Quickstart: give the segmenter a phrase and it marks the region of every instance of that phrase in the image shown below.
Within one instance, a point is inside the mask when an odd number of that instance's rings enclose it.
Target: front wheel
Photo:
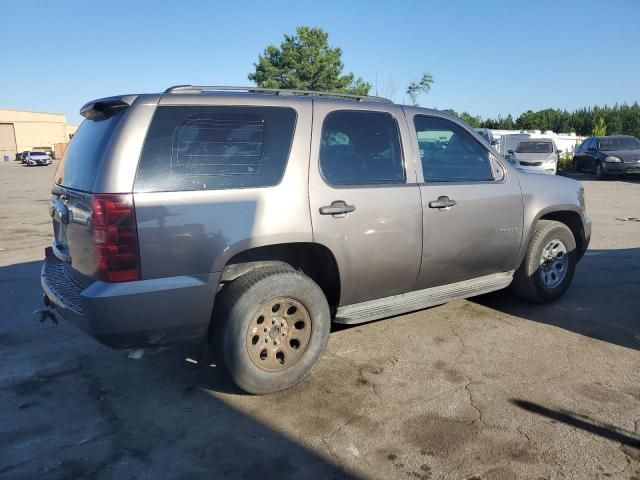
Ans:
[[[250,393],[263,394],[279,391],[295,385],[307,377],[320,359],[327,345],[331,319],[329,307],[323,292],[313,280],[300,272],[284,267],[265,267],[251,271],[234,281],[221,292],[218,298],[213,320],[216,324],[212,336],[213,348],[221,348],[220,356],[227,371],[237,386]]]
[[[534,232],[524,259],[521,265],[515,273],[512,288],[517,295],[527,300],[537,303],[550,303],[561,297],[569,287],[574,275],[577,258],[575,239],[570,229],[564,224],[556,221],[546,220],[540,220],[535,225]]]
[[[595,178],[598,180],[604,180],[606,177],[602,164],[600,161],[596,161],[595,172]]]

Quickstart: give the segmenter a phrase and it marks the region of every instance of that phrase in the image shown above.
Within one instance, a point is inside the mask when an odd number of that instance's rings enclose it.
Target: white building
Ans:
[[[68,124],[64,114],[47,113],[8,109],[0,109],[0,163],[6,159],[13,161],[18,152],[33,150],[42,150],[47,151],[59,157],[78,127],[77,125]]]

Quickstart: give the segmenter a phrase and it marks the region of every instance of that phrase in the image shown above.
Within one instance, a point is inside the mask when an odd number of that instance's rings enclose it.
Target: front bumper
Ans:
[[[603,162],[603,171],[608,174],[614,175],[635,174],[640,174],[640,163],[607,162]]]
[[[136,348],[196,342],[202,341],[206,337],[210,321],[219,278],[218,273],[163,278],[117,283],[96,281],[83,288],[76,284],[66,272],[68,267],[54,255],[50,247],[45,250],[45,260],[41,273],[41,284],[45,295],[60,315],[102,343],[113,348]]]
[[[521,170],[533,172],[544,173],[555,175],[557,172],[557,164],[551,164],[547,165],[543,164],[539,166],[530,166],[518,164],[517,168]]]
[[[580,260],[584,255],[590,243],[592,230],[592,221],[589,216],[583,215],[583,235],[584,235],[581,247],[582,247],[578,252],[578,260]]]

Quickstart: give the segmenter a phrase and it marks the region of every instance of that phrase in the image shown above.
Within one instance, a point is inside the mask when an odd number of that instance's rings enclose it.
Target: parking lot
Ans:
[[[26,168],[16,163],[0,165],[0,366],[0,478],[342,478],[346,477],[427,479],[604,478],[640,478],[640,181],[626,179],[596,182],[583,175],[588,211],[593,220],[593,239],[568,293],[557,303],[545,306],[524,304],[500,292],[369,324],[336,329],[331,335],[327,352],[309,380],[293,389],[269,396],[249,396],[236,389],[214,365],[185,361],[185,352],[173,350],[150,352],[137,361],[100,345],[67,323],[39,323],[33,312],[41,305],[39,270],[44,248],[52,241],[47,206],[54,167]]]

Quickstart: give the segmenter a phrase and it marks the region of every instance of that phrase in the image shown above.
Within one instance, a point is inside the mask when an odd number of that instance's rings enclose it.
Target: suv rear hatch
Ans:
[[[99,177],[108,158],[109,148],[127,114],[129,104],[117,97],[87,104],[81,111],[85,120],[75,134],[63,156],[56,170],[49,209],[53,224],[54,234],[52,252],[64,266],[58,265],[58,269],[63,269],[67,277],[79,287],[84,288],[97,279],[108,281],[124,281],[138,279],[140,275],[135,218],[131,193],[105,194],[96,189]]]

